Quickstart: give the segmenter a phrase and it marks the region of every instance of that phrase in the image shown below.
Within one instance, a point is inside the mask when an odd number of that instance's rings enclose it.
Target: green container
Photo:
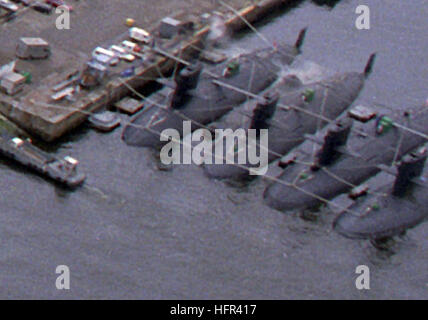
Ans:
[[[394,123],[392,119],[386,116],[384,116],[378,121],[377,132],[379,134],[386,133],[393,127]]]
[[[303,94],[303,97],[304,101],[309,103],[310,102],[314,99],[315,94],[314,90],[310,89],[306,89]]]
[[[373,202],[375,203],[372,203],[371,208],[376,211],[380,210],[380,206],[377,202]]]
[[[32,82],[32,74],[29,72],[23,72],[21,73],[23,77],[24,76],[26,80],[26,83],[29,84]]]
[[[235,61],[232,61],[234,62],[230,62],[227,66],[227,69],[230,75],[234,75],[239,72],[240,68],[240,66],[239,62]]]

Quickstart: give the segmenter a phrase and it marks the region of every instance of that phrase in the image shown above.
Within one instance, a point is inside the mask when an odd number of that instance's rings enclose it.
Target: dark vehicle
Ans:
[[[278,178],[281,182],[276,182],[266,188],[264,195],[266,204],[281,211],[318,207],[323,201],[332,199],[342,193],[347,192],[378,173],[386,166],[390,166],[400,160],[404,155],[418,147],[427,141],[428,127],[428,108],[424,105],[412,110],[408,110],[404,114],[392,113],[388,116],[382,115],[372,118],[361,120],[352,113],[350,115],[355,118],[351,132],[345,127],[331,126],[323,140],[316,142],[321,146],[316,154],[296,152],[296,161],[284,162],[285,170]],[[312,162],[312,166],[306,164]]]
[[[35,10],[36,11],[46,14],[50,14],[51,13],[53,9],[51,5],[39,2],[35,2],[35,3],[31,5],[31,8]]]
[[[184,120],[193,120],[195,124],[194,129],[218,119],[246,100],[248,96],[243,90],[256,94],[265,89],[277,79],[282,66],[291,64],[300,51],[306,31],[305,29],[300,32],[296,45],[284,45],[273,48],[260,49],[220,64],[206,72],[202,71],[202,65],[189,66],[179,72],[172,89],[166,87],[161,100],[154,103],[148,102],[145,109],[133,119],[131,124],[125,128],[122,137],[128,145],[144,147],[160,147],[167,142],[160,141],[160,133],[165,129],[175,129],[181,132]]]

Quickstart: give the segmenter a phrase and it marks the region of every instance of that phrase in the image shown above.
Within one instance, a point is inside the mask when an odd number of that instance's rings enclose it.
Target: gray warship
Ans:
[[[333,224],[333,229],[340,234],[348,238],[355,239],[368,239],[378,242],[404,233],[407,229],[415,227],[428,218],[428,199],[426,195],[428,186],[425,181],[427,176],[423,176],[423,171],[427,156],[427,149],[423,147],[403,157],[402,161],[398,164],[396,172],[390,172],[396,176],[395,181],[392,185],[385,185],[375,190],[376,192],[360,196],[354,204],[347,210],[341,213],[335,220]]]
[[[302,29],[294,46],[288,45],[280,45],[256,50],[248,54],[244,54],[215,66],[207,72],[203,71],[201,64],[194,64],[186,67],[177,74],[174,80],[174,88],[165,88],[153,101],[148,101],[143,111],[135,116],[123,131],[122,138],[127,145],[143,147],[161,147],[165,142],[160,141],[159,136],[164,129],[175,129],[181,132],[184,120],[192,120],[194,130],[218,119],[243,102],[249,97],[243,90],[256,94],[262,91],[272,84],[278,77],[283,66],[291,64],[299,53],[305,37],[306,29]]]
[[[349,191],[371,177],[400,160],[402,156],[417,148],[427,141],[428,128],[426,124],[428,120],[428,109],[425,105],[401,113],[395,112],[389,116],[379,115],[374,111],[363,110],[358,106],[350,111],[348,119],[342,119],[328,128],[327,133],[321,141],[315,137],[314,141],[321,146],[315,155],[297,151],[287,157],[280,164],[285,169],[278,178],[280,182],[275,182],[268,186],[264,193],[264,200],[267,205],[281,211],[286,211],[298,209],[317,208],[324,200],[329,200],[341,194]]]
[[[253,112],[253,117],[248,125],[249,129],[268,129],[268,141],[269,145],[268,162],[270,163],[285,154],[298,145],[305,141],[305,134],[312,134],[329,123],[325,119],[335,119],[352,104],[363,88],[365,80],[372,70],[376,55],[372,54],[369,58],[363,72],[349,72],[338,74],[324,80],[314,83],[305,85],[294,75],[288,76],[279,84],[267,92],[264,101],[258,103]],[[249,178],[247,169],[229,164],[204,165],[205,173],[212,178],[221,179],[232,179],[236,180]]]
[[[0,134],[0,153],[5,156],[16,161],[22,165],[31,169],[60,183],[66,186],[73,188],[82,184],[85,179],[85,175],[77,172],[78,161],[70,156],[67,156],[61,159],[53,156],[37,148],[27,139],[22,139],[16,136],[13,136],[7,133]]]

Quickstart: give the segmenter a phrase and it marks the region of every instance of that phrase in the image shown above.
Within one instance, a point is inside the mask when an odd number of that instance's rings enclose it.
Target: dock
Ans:
[[[53,49],[53,55],[60,55],[64,65],[70,64],[70,68],[64,70],[58,61],[58,67],[52,66],[53,74],[46,74],[43,83],[37,84],[37,87],[31,86],[31,90],[22,92],[16,97],[0,93],[0,113],[2,114],[22,128],[46,141],[52,141],[59,138],[85,121],[90,113],[95,112],[107,106],[112,105],[129,95],[131,89],[139,88],[173,70],[177,63],[176,58],[185,61],[202,50],[204,38],[208,35],[209,26],[200,24],[198,29],[186,37],[181,38],[167,48],[161,47],[167,54],[154,53],[150,57],[133,64],[133,72],[128,76],[122,76],[124,71],[131,66],[122,61],[114,70],[114,75],[109,77],[103,84],[90,90],[81,90],[77,92],[67,85],[73,85],[76,75],[76,68],[83,67],[81,61],[72,63],[68,62],[74,59],[64,51]],[[252,23],[260,19],[280,6],[292,4],[293,0],[265,0],[245,8],[237,12],[231,11],[225,15],[226,26],[232,33],[248,27],[246,21]],[[136,113],[141,105],[136,106],[124,111],[130,114]],[[122,35],[121,41],[126,39],[126,35]]]

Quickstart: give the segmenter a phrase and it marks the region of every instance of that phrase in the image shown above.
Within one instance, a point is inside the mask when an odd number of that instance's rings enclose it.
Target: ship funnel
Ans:
[[[202,69],[202,65],[200,63],[196,63],[188,66],[181,70],[177,75],[175,79],[175,81],[177,85],[177,87],[180,91],[183,90],[185,91],[195,89],[197,86]]]
[[[398,174],[395,181],[393,189],[393,196],[401,197],[405,195],[411,184],[411,180],[418,177],[422,174],[427,156],[427,152],[426,148],[421,148],[415,152],[411,153],[403,158],[398,168]]]
[[[270,125],[269,121],[274,115],[279,98],[279,93],[274,91],[264,95],[264,102],[259,102],[253,112],[253,115],[250,127],[250,129],[258,129],[256,130],[264,129],[268,129]],[[257,133],[258,136],[258,130]]]
[[[171,104],[171,108],[178,109],[182,107],[185,101],[187,95],[186,94],[189,90],[193,90],[197,87],[199,79],[202,69],[202,65],[198,63],[193,65],[190,65],[183,69],[176,75],[175,79],[176,87]]]
[[[371,54],[365,67],[364,71],[364,75],[366,78],[371,74],[376,57],[376,55],[378,54],[375,53]]]

